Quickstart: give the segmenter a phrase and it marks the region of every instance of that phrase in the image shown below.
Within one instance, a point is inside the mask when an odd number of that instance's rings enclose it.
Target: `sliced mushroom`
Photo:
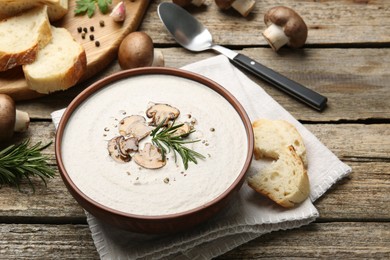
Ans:
[[[174,133],[173,132],[172,136],[181,136],[185,137],[186,136],[190,133],[193,128],[190,124],[191,123],[186,122],[184,123],[177,123],[178,125],[182,124],[182,126],[178,127]]]
[[[156,126],[161,124],[165,126],[167,125],[170,120],[174,120],[179,116],[180,112],[177,108],[174,107],[167,104],[160,104],[159,103],[152,105],[146,112],[146,114],[148,118],[152,118],[152,120],[150,123],[150,125]]]
[[[118,136],[113,138],[108,142],[108,147],[109,155],[116,161],[122,163],[128,162],[131,160],[131,156],[128,154],[122,153],[120,146],[121,146],[120,143],[123,138],[124,140],[124,137],[122,136]]]
[[[155,169],[160,168],[166,165],[166,160],[163,160],[162,155],[157,147],[153,145],[150,143],[146,143],[143,149],[133,156],[135,162],[139,165],[146,168],[151,169]]]
[[[267,11],[264,17],[264,21],[268,28],[263,32],[263,35],[274,51],[278,51],[283,45],[287,45],[293,48],[298,48],[304,45],[306,41],[308,33],[308,28],[304,21],[293,9],[283,6],[277,6],[272,8]]]
[[[133,153],[138,151],[138,140],[136,137],[124,138],[123,136],[119,136],[122,138],[119,141],[119,146],[121,153],[126,155],[130,155]]]
[[[119,126],[119,133],[123,136],[134,137],[140,140],[149,135],[152,130],[152,127],[147,124],[146,119],[142,116],[136,115],[132,115],[127,117],[126,117],[121,120]]]

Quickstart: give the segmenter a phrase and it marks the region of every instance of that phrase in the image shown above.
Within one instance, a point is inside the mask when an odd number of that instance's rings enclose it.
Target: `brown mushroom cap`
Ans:
[[[149,35],[143,32],[132,32],[123,39],[119,47],[118,54],[118,60],[120,65],[122,69],[128,69],[140,67],[145,67],[150,66],[153,62],[154,55],[154,51],[153,42]]]
[[[268,26],[272,23],[281,27],[282,27],[285,34],[289,39],[288,45],[293,48],[298,48],[304,45],[306,41],[308,32],[307,26],[303,19],[293,9],[283,6],[277,6],[268,10],[264,17],[264,23]]]
[[[7,95],[3,94],[0,94],[0,140],[5,140],[10,138],[13,136],[15,123],[16,119],[16,113],[15,104],[12,98]]]
[[[138,152],[138,153],[134,155],[134,161],[139,165],[146,168],[151,169],[157,169],[162,167],[166,165],[166,160],[163,160],[162,155],[157,147],[153,145],[150,143],[146,143],[143,149]]]
[[[152,118],[150,125],[152,125],[156,126],[161,124],[163,125],[167,125],[167,124],[170,120],[174,120],[179,116],[180,112],[178,109],[170,105],[166,104],[160,104],[159,103],[152,105],[146,112],[146,114],[148,118]]]
[[[226,10],[230,8],[232,4],[235,0],[215,0],[216,5],[221,9],[224,10]]]

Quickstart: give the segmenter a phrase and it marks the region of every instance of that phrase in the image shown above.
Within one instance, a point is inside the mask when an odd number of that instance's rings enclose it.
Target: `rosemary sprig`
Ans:
[[[182,159],[183,163],[185,169],[188,169],[188,163],[191,162],[197,164],[197,159],[203,159],[206,157],[201,154],[183,145],[186,144],[193,143],[201,140],[185,140],[185,137],[196,131],[192,130],[188,133],[177,135],[174,134],[183,124],[174,125],[174,121],[171,126],[163,127],[164,119],[151,133],[152,139],[152,143],[160,149],[162,155],[162,159],[165,160],[166,158],[166,154],[172,150],[174,153],[175,162],[177,161],[177,157],[176,153],[178,153]]]
[[[26,138],[26,140],[16,145],[11,145],[0,152],[0,186],[4,185],[15,186],[20,190],[19,186],[22,179],[27,179],[34,192],[35,188],[29,176],[39,176],[46,186],[46,182],[45,178],[49,178],[54,177],[55,173],[54,169],[47,164],[48,157],[41,154],[42,150],[49,146],[51,142],[42,146],[40,141],[34,145],[30,146],[30,140]]]

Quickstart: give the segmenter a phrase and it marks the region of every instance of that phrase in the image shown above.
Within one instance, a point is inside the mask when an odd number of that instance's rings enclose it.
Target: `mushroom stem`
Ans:
[[[263,35],[274,51],[277,51],[281,47],[289,42],[289,37],[286,36],[284,32],[282,27],[274,24],[271,24],[263,33]]]
[[[151,65],[151,66],[156,67],[164,67],[165,63],[164,60],[164,56],[162,52],[163,51],[158,50],[154,50],[154,56],[153,61]]]
[[[15,132],[24,132],[28,129],[30,121],[29,114],[26,112],[18,110],[16,110],[15,124],[14,129]]]
[[[231,6],[236,10],[243,16],[246,17],[253,9],[255,5],[255,1],[253,0],[237,0],[233,2]]]

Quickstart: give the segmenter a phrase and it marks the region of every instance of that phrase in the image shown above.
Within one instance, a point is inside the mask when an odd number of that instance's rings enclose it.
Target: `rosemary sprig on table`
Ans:
[[[160,149],[162,155],[162,159],[165,160],[166,158],[166,154],[172,150],[174,153],[175,162],[177,161],[177,157],[176,153],[178,153],[182,159],[183,163],[185,169],[188,169],[188,163],[193,162],[197,165],[197,159],[203,159],[206,157],[201,154],[183,145],[186,144],[193,143],[201,140],[185,140],[185,137],[194,132],[194,129],[187,133],[179,135],[175,135],[175,133],[183,124],[174,125],[173,122],[171,126],[165,127],[163,126],[164,120],[151,132],[152,139],[152,143]]]
[[[35,191],[34,185],[30,179],[31,176],[35,176],[40,177],[46,186],[46,182],[45,178],[49,178],[54,177],[55,173],[54,169],[47,164],[48,157],[41,154],[42,150],[49,146],[51,142],[42,146],[40,141],[34,145],[30,146],[30,142],[28,138],[26,140],[16,145],[12,145],[0,151],[0,186],[4,185],[15,186],[20,189],[19,185],[22,179],[27,179],[31,187]]]

